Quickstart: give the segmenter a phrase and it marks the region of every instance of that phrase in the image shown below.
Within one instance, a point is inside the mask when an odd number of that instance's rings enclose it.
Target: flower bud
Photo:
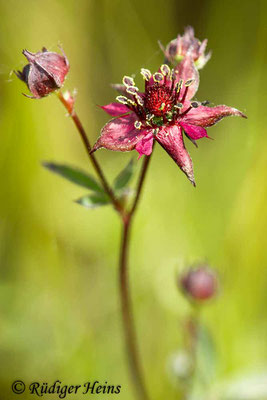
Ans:
[[[15,72],[18,78],[25,82],[33,96],[25,96],[32,98],[41,98],[62,87],[65,77],[69,70],[69,62],[62,49],[62,55],[54,52],[50,52],[43,48],[41,52],[32,53],[27,50],[22,50],[29,63],[23,68],[22,72],[20,71]]]
[[[186,55],[190,55],[195,63],[196,68],[199,69],[203,68],[211,56],[211,52],[205,55],[205,51],[207,43],[207,38],[201,43],[198,39],[194,37],[194,30],[191,26],[186,27],[183,35],[178,35],[178,37],[170,42],[165,49],[163,45],[160,44],[160,46],[165,55],[166,61],[171,63],[176,64],[182,60]]]
[[[179,280],[179,285],[185,294],[194,300],[206,300],[212,298],[216,294],[218,287],[218,283],[217,278],[214,272],[207,266],[196,266],[198,267],[191,268],[185,272]]]

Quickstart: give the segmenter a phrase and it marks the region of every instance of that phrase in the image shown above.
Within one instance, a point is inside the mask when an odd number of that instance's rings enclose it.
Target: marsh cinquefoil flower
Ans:
[[[223,105],[212,107],[205,106],[195,101],[191,101],[197,91],[199,83],[199,75],[191,56],[185,56],[179,65],[172,70],[165,63],[161,66],[159,71],[152,75],[148,69],[142,69],[141,73],[145,80],[145,92],[140,92],[132,78],[127,76],[123,77],[123,85],[114,85],[123,94],[116,98],[119,103],[115,102],[102,107],[107,113],[115,117],[104,126],[100,136],[92,150],[94,151],[100,148],[104,148],[116,151],[128,151],[136,149],[140,155],[151,155],[154,139],[160,144],[172,158],[195,187],[194,173],[191,159],[184,145],[183,132],[195,144],[198,139],[208,136],[205,128],[212,126],[224,117],[234,115],[245,117],[245,115],[236,109]]]
[[[20,71],[15,72],[15,73],[19,79],[26,83],[33,96],[24,95],[27,97],[39,99],[62,87],[65,77],[69,70],[69,62],[62,49],[62,55],[55,52],[50,52],[44,47],[41,52],[32,53],[27,50],[23,50],[23,54],[27,59],[29,63],[23,68],[22,72]]]

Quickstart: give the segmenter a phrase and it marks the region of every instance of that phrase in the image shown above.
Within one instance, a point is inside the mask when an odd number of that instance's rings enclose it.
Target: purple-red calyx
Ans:
[[[195,182],[192,161],[184,145],[184,133],[195,145],[197,140],[208,136],[205,128],[210,127],[225,117],[234,115],[244,117],[246,116],[237,109],[223,105],[208,107],[196,101],[192,101],[199,85],[199,74],[195,66],[192,56],[188,54],[183,59],[173,70],[166,64],[161,65],[159,71],[153,74],[148,69],[141,69],[141,73],[145,81],[145,88],[144,92],[139,91],[132,77],[124,76],[122,85],[114,85],[114,88],[120,92],[117,101],[102,107],[106,112],[115,118],[109,121],[103,128],[100,136],[94,146],[92,151],[102,148],[118,151],[130,151],[136,149],[140,156],[151,154],[154,139],[160,144],[185,174],[195,187]]]
[[[41,52],[32,53],[27,50],[23,50],[23,53],[29,63],[20,71],[15,72],[18,78],[27,84],[32,96],[24,95],[31,98],[39,99],[62,87],[66,76],[69,70],[69,62],[62,49],[62,55],[55,52],[50,52],[44,47]]]
[[[176,39],[172,40],[165,48],[160,42],[160,47],[163,52],[165,56],[166,62],[174,64],[174,65],[181,61],[185,56],[191,56],[194,62],[197,69],[201,69],[207,63],[211,56],[211,52],[205,53],[206,48],[207,44],[207,38],[201,43],[194,35],[194,29],[190,26],[186,27],[183,35],[178,35]]]

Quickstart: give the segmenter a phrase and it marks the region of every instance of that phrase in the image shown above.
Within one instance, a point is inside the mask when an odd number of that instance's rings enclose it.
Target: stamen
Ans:
[[[126,92],[133,95],[138,91],[140,90],[135,86],[128,86],[126,90]]]
[[[135,121],[134,125],[136,129],[140,130],[142,126],[142,123],[139,121]]]
[[[142,97],[137,94],[135,94],[135,98],[137,102],[140,106],[144,106],[144,101]]]
[[[195,108],[199,107],[200,103],[195,101],[193,102],[191,102],[192,107]]]
[[[160,68],[161,72],[162,72],[163,76],[167,76],[170,75],[170,69],[168,65],[166,64],[162,64]]]
[[[182,103],[178,103],[175,105],[174,106],[175,109],[180,109],[178,110],[182,109],[183,105]]]
[[[154,114],[150,114],[150,113],[146,115],[146,120],[150,121],[150,120],[154,118]]]
[[[157,72],[158,73],[154,73],[153,76],[153,78],[154,82],[158,82],[157,83],[161,82],[162,78],[163,80],[163,76],[162,74]]]
[[[117,101],[123,104],[127,105],[128,101],[127,97],[123,96],[117,96],[116,99]]]
[[[138,105],[132,100],[130,99],[127,99],[128,106],[129,105],[135,107]]]
[[[150,70],[142,68],[140,72],[144,79],[147,81],[151,78],[152,74],[151,74]]]
[[[135,86],[135,83],[133,78],[128,76],[124,76],[122,81],[123,83],[126,87],[131,86]]]
[[[180,79],[178,83],[177,91],[180,91],[182,87],[183,83],[183,79]]]
[[[209,102],[211,101],[205,100],[207,101],[204,101],[200,104],[204,106],[205,106],[211,103]]]
[[[164,102],[162,103],[161,104],[159,108],[159,110],[163,111],[165,107],[166,104]]]
[[[185,87],[189,87],[194,81],[194,79],[188,79],[185,83]]]

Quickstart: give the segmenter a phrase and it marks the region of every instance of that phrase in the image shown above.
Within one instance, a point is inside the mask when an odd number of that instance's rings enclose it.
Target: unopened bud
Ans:
[[[218,281],[216,276],[214,272],[206,265],[202,265],[191,268],[185,272],[179,280],[179,285],[185,294],[192,299],[197,300],[206,300],[212,298],[216,294],[218,287]]]
[[[41,52],[32,53],[27,50],[22,51],[29,63],[23,68],[22,72],[20,71],[15,72],[18,78],[25,82],[33,96],[26,96],[33,98],[41,98],[62,87],[66,76],[69,70],[69,62],[62,50],[62,55],[54,52],[50,52],[43,48]]]
[[[203,68],[211,56],[211,52],[205,55],[205,51],[207,43],[207,38],[201,43],[194,35],[194,31],[191,26],[186,27],[183,35],[178,35],[178,37],[170,42],[165,48],[161,43],[160,46],[165,55],[166,61],[175,65],[179,62],[186,56],[190,56],[193,60],[197,69]]]

